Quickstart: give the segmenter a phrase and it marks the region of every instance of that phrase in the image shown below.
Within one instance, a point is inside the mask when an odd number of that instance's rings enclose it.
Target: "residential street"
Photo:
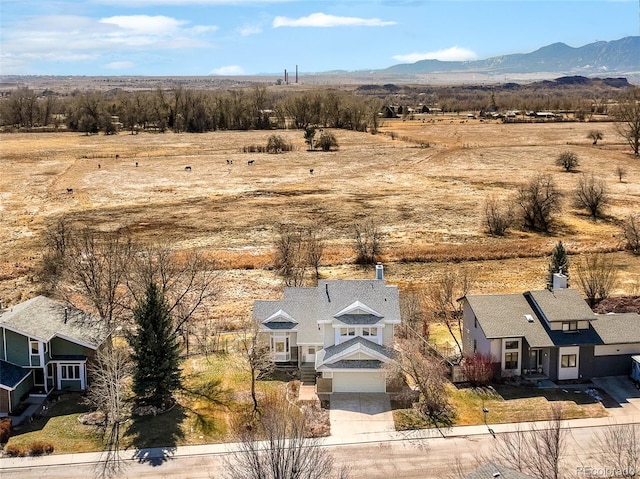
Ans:
[[[389,479],[456,478],[456,464],[460,464],[468,470],[492,451],[495,439],[489,434],[485,426],[455,427],[448,432],[449,438],[429,437],[429,432],[362,434],[353,438],[353,443],[346,437],[340,440],[328,438],[326,442],[337,463],[350,465],[352,479],[367,478]],[[230,445],[211,445],[178,448],[168,460],[157,459],[160,450],[146,451],[140,459],[130,459],[123,478],[166,478],[187,479],[204,478],[208,479],[223,477],[225,452]],[[78,454],[32,458],[0,460],[0,476],[14,479],[47,478],[64,479],[93,477],[95,470],[95,464],[98,454]],[[565,469],[575,472],[577,466],[597,466],[590,456],[593,450],[593,438],[599,429],[613,422],[611,418],[568,421],[569,429],[564,465]],[[512,424],[490,425],[498,435],[514,430],[516,425]],[[618,417],[616,423],[629,422],[640,422],[640,416],[626,416],[624,420]],[[530,423],[522,423],[521,428],[530,427]]]

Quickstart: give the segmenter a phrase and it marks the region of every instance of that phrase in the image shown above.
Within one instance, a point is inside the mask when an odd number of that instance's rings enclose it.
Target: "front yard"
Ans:
[[[551,419],[551,406],[556,405],[561,407],[563,419],[574,419],[592,417],[604,417],[609,415],[601,402],[585,392],[585,387],[574,387],[544,388],[504,385],[498,385],[494,387],[475,388],[467,387],[459,388],[449,385],[451,402],[456,411],[454,426],[476,425],[484,423],[483,407],[489,410],[486,419],[489,424],[546,420]],[[397,430],[403,430],[428,427],[427,423],[416,416],[409,407],[393,411]]]

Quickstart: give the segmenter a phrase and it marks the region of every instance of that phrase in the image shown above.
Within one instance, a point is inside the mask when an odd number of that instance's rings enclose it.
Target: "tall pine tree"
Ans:
[[[547,286],[550,290],[553,285],[553,275],[560,272],[569,278],[569,265],[568,256],[563,244],[559,241],[553,248],[548,268]]]
[[[139,301],[134,310],[134,318],[137,328],[128,338],[133,351],[132,358],[135,364],[132,389],[136,397],[136,404],[150,404],[162,408],[167,406],[174,392],[181,387],[181,373],[179,367],[179,357],[180,347],[177,336],[173,326],[166,301],[163,294],[154,282],[149,282],[144,297]]]

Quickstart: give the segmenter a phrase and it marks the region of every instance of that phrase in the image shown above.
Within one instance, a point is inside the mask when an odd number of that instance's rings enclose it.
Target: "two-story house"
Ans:
[[[463,298],[463,351],[466,356],[477,352],[492,356],[497,370],[504,376],[519,376],[544,377],[553,380],[565,380],[588,379],[592,377],[629,374],[632,354],[640,354],[640,315],[635,313],[595,315],[578,291],[567,287],[567,278],[561,274],[555,274],[552,289],[529,291],[522,294],[468,295]]]
[[[377,265],[376,280],[321,280],[316,287],[289,287],[284,289],[284,297],[280,300],[259,300],[254,302],[254,318],[259,326],[259,334],[268,341],[274,362],[312,369],[319,377],[317,389],[321,392],[386,392],[387,384],[384,364],[390,362],[393,357],[391,346],[394,335],[394,326],[400,324],[399,296],[397,287],[388,285],[384,282],[382,265]]]
[[[43,296],[39,296],[13,306],[0,310],[0,416],[13,412],[22,401],[30,395],[46,396],[55,390],[65,390],[82,391],[87,387],[87,364],[109,335],[96,326],[96,321],[84,312]]]

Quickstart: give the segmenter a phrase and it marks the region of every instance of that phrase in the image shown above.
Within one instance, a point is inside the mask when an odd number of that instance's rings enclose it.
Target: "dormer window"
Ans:
[[[562,331],[565,332],[576,332],[578,329],[578,321],[565,321],[567,322],[562,322]]]

